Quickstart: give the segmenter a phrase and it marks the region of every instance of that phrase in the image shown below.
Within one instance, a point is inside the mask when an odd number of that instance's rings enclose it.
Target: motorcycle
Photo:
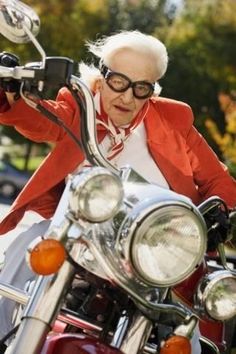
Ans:
[[[211,197],[197,207],[188,198],[150,183],[128,166],[118,170],[102,155],[97,142],[94,103],[90,90],[74,73],[74,62],[66,57],[47,57],[35,37],[39,29],[40,20],[33,10],[20,1],[0,0],[1,33],[10,40],[19,43],[30,40],[42,56],[42,62],[12,67],[0,67],[0,78],[17,80],[21,83],[20,96],[34,108],[39,110],[48,118],[61,125],[84,152],[89,163],[79,173],[68,176],[68,181],[48,231],[29,245],[27,259],[31,267],[39,276],[35,284],[29,284],[30,291],[22,291],[6,284],[0,284],[0,295],[7,297],[24,306],[20,319],[13,331],[1,341],[10,343],[5,353],[23,354],[71,354],[75,353],[118,354],[154,353],[167,354],[191,354],[191,341],[199,325],[201,333],[200,340],[203,353],[228,353],[232,346],[234,322],[236,313],[236,272],[228,266],[223,243],[230,239],[232,214],[220,197]],[[66,85],[80,107],[81,115],[81,137],[80,141],[59,119],[34,100],[25,95],[25,90],[42,95],[47,84],[52,86]],[[213,234],[221,264],[213,263],[213,258],[206,254],[208,244],[213,243]],[[189,303],[185,304],[180,298],[183,292]]]

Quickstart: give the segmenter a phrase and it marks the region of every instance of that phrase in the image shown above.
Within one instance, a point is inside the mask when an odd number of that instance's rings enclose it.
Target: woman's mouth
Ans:
[[[118,111],[126,113],[130,112],[130,109],[120,106],[116,105],[114,105],[115,109],[120,110]]]

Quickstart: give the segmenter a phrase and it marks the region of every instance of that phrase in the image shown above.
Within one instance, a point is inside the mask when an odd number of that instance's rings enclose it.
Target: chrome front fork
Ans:
[[[124,354],[130,354],[130,353],[134,354],[141,353],[150,335],[153,326],[151,321],[142,315],[138,310],[134,315],[131,320],[127,314],[124,314],[120,319],[116,328],[111,345],[115,347],[120,349]]]

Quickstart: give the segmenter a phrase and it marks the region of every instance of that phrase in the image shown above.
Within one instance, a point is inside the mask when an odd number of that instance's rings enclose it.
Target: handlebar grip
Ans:
[[[12,67],[19,66],[20,64],[20,60],[18,56],[14,54],[5,51],[1,53],[0,54],[0,65],[2,65],[6,67]]]
[[[0,86],[3,87],[3,81],[8,82],[13,80],[17,80],[19,85],[19,82],[28,82],[27,87],[28,88],[32,87],[40,92],[42,92],[45,87],[53,87],[58,89],[63,86],[68,85],[71,77],[75,70],[75,65],[74,61],[68,58],[64,57],[47,57],[44,64],[38,62],[36,63],[30,63],[25,66],[6,67],[1,65],[0,68]]]
[[[230,225],[230,229],[231,243],[236,246],[236,210],[232,210],[234,211],[231,211],[229,215]]]

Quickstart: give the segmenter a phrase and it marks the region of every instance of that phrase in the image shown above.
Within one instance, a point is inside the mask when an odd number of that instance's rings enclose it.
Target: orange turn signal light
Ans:
[[[36,273],[40,275],[48,275],[56,273],[60,268],[66,258],[66,252],[64,247],[59,241],[52,239],[46,239],[40,238],[40,241],[38,238],[38,242],[35,240],[33,245],[29,247],[28,252],[28,258],[27,260],[32,270]]]
[[[173,335],[165,341],[162,347],[161,346],[160,354],[191,354],[191,345],[190,340],[186,337],[178,335]]]

